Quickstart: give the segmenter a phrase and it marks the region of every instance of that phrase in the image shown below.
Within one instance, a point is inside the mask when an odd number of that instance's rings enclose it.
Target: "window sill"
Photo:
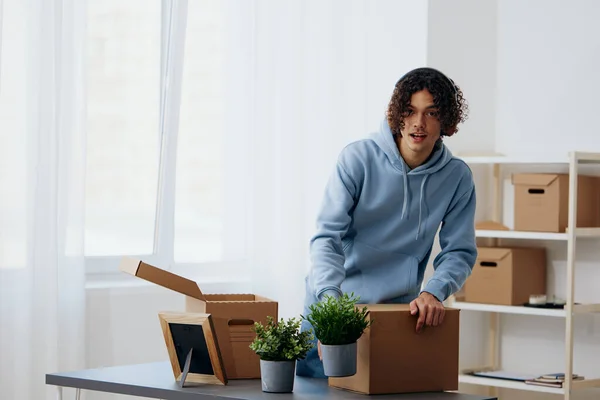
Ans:
[[[149,257],[139,257],[148,262],[155,262],[159,265],[167,265],[167,271],[197,282],[201,290],[206,293],[249,293],[252,288],[250,270],[244,260],[196,264],[177,264],[172,266],[153,259]],[[160,286],[146,280],[129,275],[119,270],[120,257],[110,257],[102,258],[86,258],[86,277],[85,290],[102,290],[123,288],[128,289],[147,289],[160,288]]]
[[[107,273],[103,274],[87,274],[85,286],[86,291],[97,290],[124,289],[142,289],[163,288],[160,286],[142,279],[126,275],[122,273]],[[250,293],[252,285],[251,281],[249,277],[239,276],[234,277],[230,276],[216,276],[208,278],[204,278],[196,280],[201,290],[205,293]]]

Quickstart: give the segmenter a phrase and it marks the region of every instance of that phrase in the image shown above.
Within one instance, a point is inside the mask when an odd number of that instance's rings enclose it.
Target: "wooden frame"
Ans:
[[[159,318],[173,371],[175,378],[182,388],[188,382],[204,384],[226,385],[228,380],[226,375],[222,358],[215,333],[211,314],[199,313],[169,312],[159,312]]]

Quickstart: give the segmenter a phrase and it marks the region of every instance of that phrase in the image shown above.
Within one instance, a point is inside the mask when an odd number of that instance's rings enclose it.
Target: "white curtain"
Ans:
[[[83,53],[85,15],[84,2],[79,0],[4,0],[1,4],[0,73],[0,389],[0,398],[8,400],[37,400],[54,398],[54,388],[45,385],[45,373],[77,369],[84,366],[85,306],[83,243],[85,136],[83,123],[85,115],[83,85],[84,76]]]

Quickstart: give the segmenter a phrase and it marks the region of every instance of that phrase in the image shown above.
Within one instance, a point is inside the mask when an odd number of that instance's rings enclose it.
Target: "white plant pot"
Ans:
[[[321,344],[321,351],[324,370],[324,374],[329,377],[342,377],[355,375],[357,366],[357,342],[343,345],[325,345]]]
[[[266,361],[261,359],[260,362],[262,391],[266,392],[275,393],[289,393],[293,391],[296,361]]]

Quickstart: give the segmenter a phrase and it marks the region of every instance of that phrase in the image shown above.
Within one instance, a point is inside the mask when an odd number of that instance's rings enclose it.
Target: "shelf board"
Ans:
[[[461,374],[459,377],[459,383],[494,387],[521,390],[558,394],[564,394],[563,388],[557,388],[542,386],[525,384],[524,382],[501,379],[479,377],[470,375]]]
[[[567,233],[536,232],[517,231],[509,230],[476,230],[476,236],[482,238],[494,238],[517,239],[544,240],[567,240],[568,238]]]
[[[479,155],[463,155],[457,154],[457,156],[468,164],[515,164],[513,165],[523,164],[536,165],[569,164],[569,156],[568,154],[563,157],[554,157],[546,158],[538,156],[504,156],[499,154]],[[579,164],[600,164],[600,153],[580,152],[575,152],[575,157]]]
[[[459,374],[459,381],[460,383],[484,386],[530,391],[560,394],[564,394],[564,388],[558,388],[527,384],[523,382],[496,378],[488,378],[470,375],[468,374]],[[596,388],[600,387],[600,379],[586,379],[582,380],[572,381],[572,390],[578,390],[590,388]]]
[[[476,237],[483,238],[515,239],[542,240],[551,240],[564,241],[568,240],[568,233],[538,232],[521,231],[507,230],[482,230],[478,229],[476,232]],[[576,228],[576,237],[581,238],[600,238],[600,228]]]
[[[576,231],[576,235],[577,237],[588,238],[596,238],[600,237],[600,228],[577,228]]]
[[[576,390],[591,388],[599,388],[600,386],[600,379],[586,379],[582,380],[572,381],[572,388]]]
[[[579,163],[590,164],[599,164],[600,162],[600,153],[579,152],[575,152],[575,154],[576,158]]]
[[[468,164],[542,164],[568,164],[569,160],[568,157],[560,158],[553,158],[545,159],[533,157],[507,156],[462,156],[458,155],[458,157]]]
[[[462,310],[466,310],[501,313],[508,314],[531,315],[542,316],[561,317],[565,317],[566,313],[564,309],[557,309],[539,308],[519,306],[508,306],[488,304],[464,302],[458,302],[456,301],[450,304],[450,308],[457,308]]]
[[[574,307],[573,312],[576,314],[600,313],[600,304],[575,304]]]
[[[488,304],[455,301],[450,303],[450,307],[465,310],[508,314],[544,316],[559,317],[566,317],[566,309],[558,309],[540,308],[520,306],[511,306]],[[573,314],[581,314],[600,313],[600,304],[575,304],[573,310]]]

